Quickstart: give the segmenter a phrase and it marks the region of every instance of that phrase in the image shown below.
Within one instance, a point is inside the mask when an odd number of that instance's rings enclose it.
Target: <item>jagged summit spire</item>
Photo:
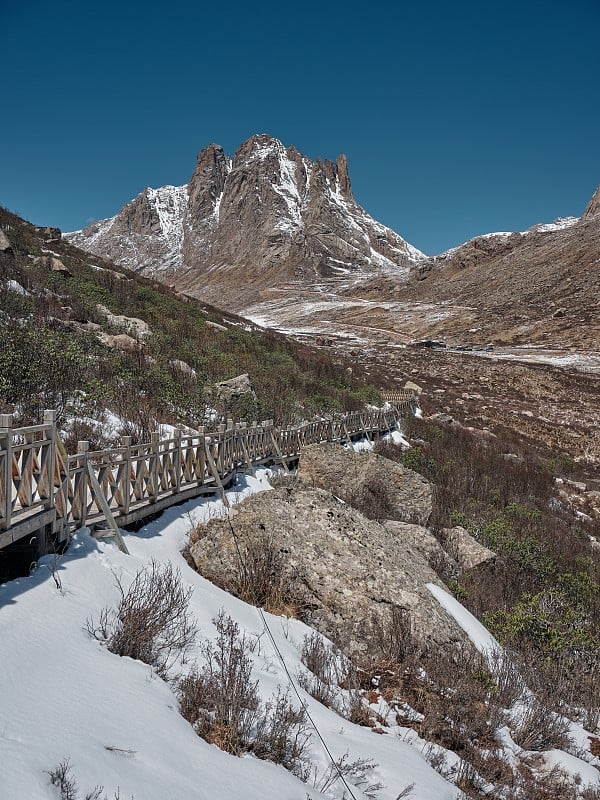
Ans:
[[[582,220],[587,220],[597,216],[600,214],[600,183],[595,191],[582,216]]]

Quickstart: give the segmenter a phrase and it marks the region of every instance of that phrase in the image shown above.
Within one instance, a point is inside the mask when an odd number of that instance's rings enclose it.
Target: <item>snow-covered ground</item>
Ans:
[[[97,618],[101,609],[118,601],[117,577],[126,588],[137,572],[152,560],[171,562],[180,570],[185,585],[194,588],[190,607],[199,625],[199,643],[215,636],[213,620],[222,608],[255,640],[264,630],[257,610],[223,592],[194,572],[180,554],[192,524],[225,511],[220,501],[202,498],[170,510],[135,533],[123,533],[130,555],[122,554],[111,541],[96,541],[83,529],[58,564],[59,590],[52,575],[52,557],[43,558],[31,576],[0,585],[0,651],[2,655],[2,699],[0,703],[0,798],[50,800],[59,796],[46,773],[68,758],[83,796],[99,784],[110,799],[118,789],[123,800],[186,800],[193,798],[214,800],[262,800],[267,797],[295,800],[320,797],[311,779],[307,785],[279,766],[250,757],[238,758],[227,754],[199,738],[178,711],[173,689],[145,664],[111,654],[85,631],[87,618]],[[370,757],[378,764],[371,777],[385,785],[377,797],[389,800],[414,781],[414,800],[455,800],[458,791],[426,763],[419,738],[375,735],[367,728],[355,726],[299,690],[335,759],[347,753],[350,760]],[[292,676],[301,669],[300,652],[304,636],[311,631],[299,621],[265,615]],[[266,700],[289,681],[265,635],[254,653],[254,677],[260,680],[260,695]],[[233,500],[269,488],[266,470],[242,478],[231,494]],[[322,746],[313,734],[309,752],[319,778],[329,764]],[[333,786],[328,797],[341,797],[343,787]],[[364,796],[359,789],[352,790],[357,799]]]
[[[51,785],[48,773],[68,758],[82,798],[96,786],[103,785],[102,797],[141,800],[237,800],[342,798],[344,786],[335,783],[324,796],[317,788],[330,763],[317,734],[311,733],[309,753],[314,772],[306,784],[279,766],[249,756],[237,758],[200,739],[180,714],[173,688],[146,664],[112,654],[86,632],[86,620],[97,619],[102,607],[115,606],[119,598],[117,579],[126,589],[138,571],[153,562],[173,564],[181,573],[183,584],[193,590],[190,608],[199,628],[196,650],[174,669],[187,673],[199,658],[201,643],[216,638],[214,620],[222,608],[255,643],[253,675],[264,703],[290,684],[257,609],[225,593],[192,570],[180,554],[192,526],[226,512],[221,500],[205,497],[171,509],[135,533],[123,532],[129,555],[122,554],[112,542],[93,539],[85,529],[77,532],[67,553],[54,565],[52,557],[43,557],[31,576],[0,585],[0,648],[3,680],[0,707],[0,799],[56,800],[59,791]],[[391,800],[412,783],[411,800],[455,800],[463,795],[428,764],[425,756],[435,747],[423,741],[414,730],[391,724],[386,735],[377,735],[368,728],[354,725],[297,688],[334,758],[372,759],[376,766],[369,778],[385,786],[374,795],[381,800]],[[300,653],[305,635],[313,631],[297,620],[265,614],[271,633],[293,678],[303,669]],[[497,645],[483,626],[449,595],[433,585],[429,589],[483,651]],[[253,475],[241,476],[228,494],[233,504],[251,493],[268,490],[270,471],[259,469]],[[574,776],[581,773],[585,783],[593,783],[596,768],[558,750],[546,753],[549,767],[558,762]],[[505,749],[519,750],[506,731]],[[447,765],[460,761],[453,753],[445,753]],[[360,789],[350,785],[356,800],[365,799]],[[403,445],[400,432],[392,439]],[[586,731],[577,732],[584,744]]]

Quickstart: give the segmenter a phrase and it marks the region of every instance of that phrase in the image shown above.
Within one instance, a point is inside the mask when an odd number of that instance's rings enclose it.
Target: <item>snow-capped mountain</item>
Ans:
[[[230,160],[220,146],[212,144],[200,152],[194,172],[187,186],[144,190],[114,217],[94,223],[81,231],[65,235],[72,243],[135,270],[154,275],[192,293],[221,301],[225,298],[235,306],[241,289],[246,303],[249,294],[297,280],[301,285],[350,281],[384,273],[402,281],[425,256],[390,229],[377,222],[356,203],[352,193],[346,157],[341,154],[336,161],[313,161],[268,135],[254,135],[242,145]]]

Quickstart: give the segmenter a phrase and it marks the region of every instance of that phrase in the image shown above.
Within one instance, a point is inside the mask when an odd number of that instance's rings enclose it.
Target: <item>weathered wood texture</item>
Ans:
[[[400,408],[409,407],[412,397],[393,398],[393,409],[354,412],[327,419],[319,419],[292,427],[274,428],[272,421],[250,424],[229,420],[215,431],[200,430],[193,435],[177,433],[170,440],[153,433],[151,443],[132,445],[130,437],[124,437],[120,446],[100,451],[89,451],[87,442],[79,442],[77,454],[68,457],[57,435],[55,412],[47,411],[41,425],[13,429],[11,415],[0,415],[0,548],[31,534],[38,527],[52,526],[52,533],[64,538],[71,529],[105,520],[107,508],[120,526],[127,525],[176,503],[204,493],[222,490],[236,472],[261,464],[274,463],[285,467],[298,458],[301,448],[310,444],[328,441],[345,442],[362,435],[379,435],[395,427]]]

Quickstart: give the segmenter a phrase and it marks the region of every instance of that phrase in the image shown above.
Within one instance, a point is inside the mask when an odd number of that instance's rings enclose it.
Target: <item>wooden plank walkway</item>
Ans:
[[[231,420],[212,431],[201,428],[191,435],[176,431],[173,438],[161,440],[157,432],[148,443],[132,445],[130,437],[123,437],[118,447],[92,452],[86,441],[79,442],[76,454],[68,456],[57,434],[55,411],[46,411],[41,425],[13,429],[11,415],[0,415],[0,549],[34,534],[44,552],[44,542],[53,546],[67,540],[70,531],[84,525],[94,525],[112,519],[122,528],[170,506],[203,494],[224,490],[238,471],[246,471],[257,465],[277,464],[286,469],[297,460],[303,447],[320,442],[346,442],[362,436],[376,437],[394,428],[401,410],[409,408],[415,400],[411,393],[401,392],[386,398],[393,404],[389,410],[366,410],[310,421],[297,426],[275,427],[272,422],[235,423]]]

